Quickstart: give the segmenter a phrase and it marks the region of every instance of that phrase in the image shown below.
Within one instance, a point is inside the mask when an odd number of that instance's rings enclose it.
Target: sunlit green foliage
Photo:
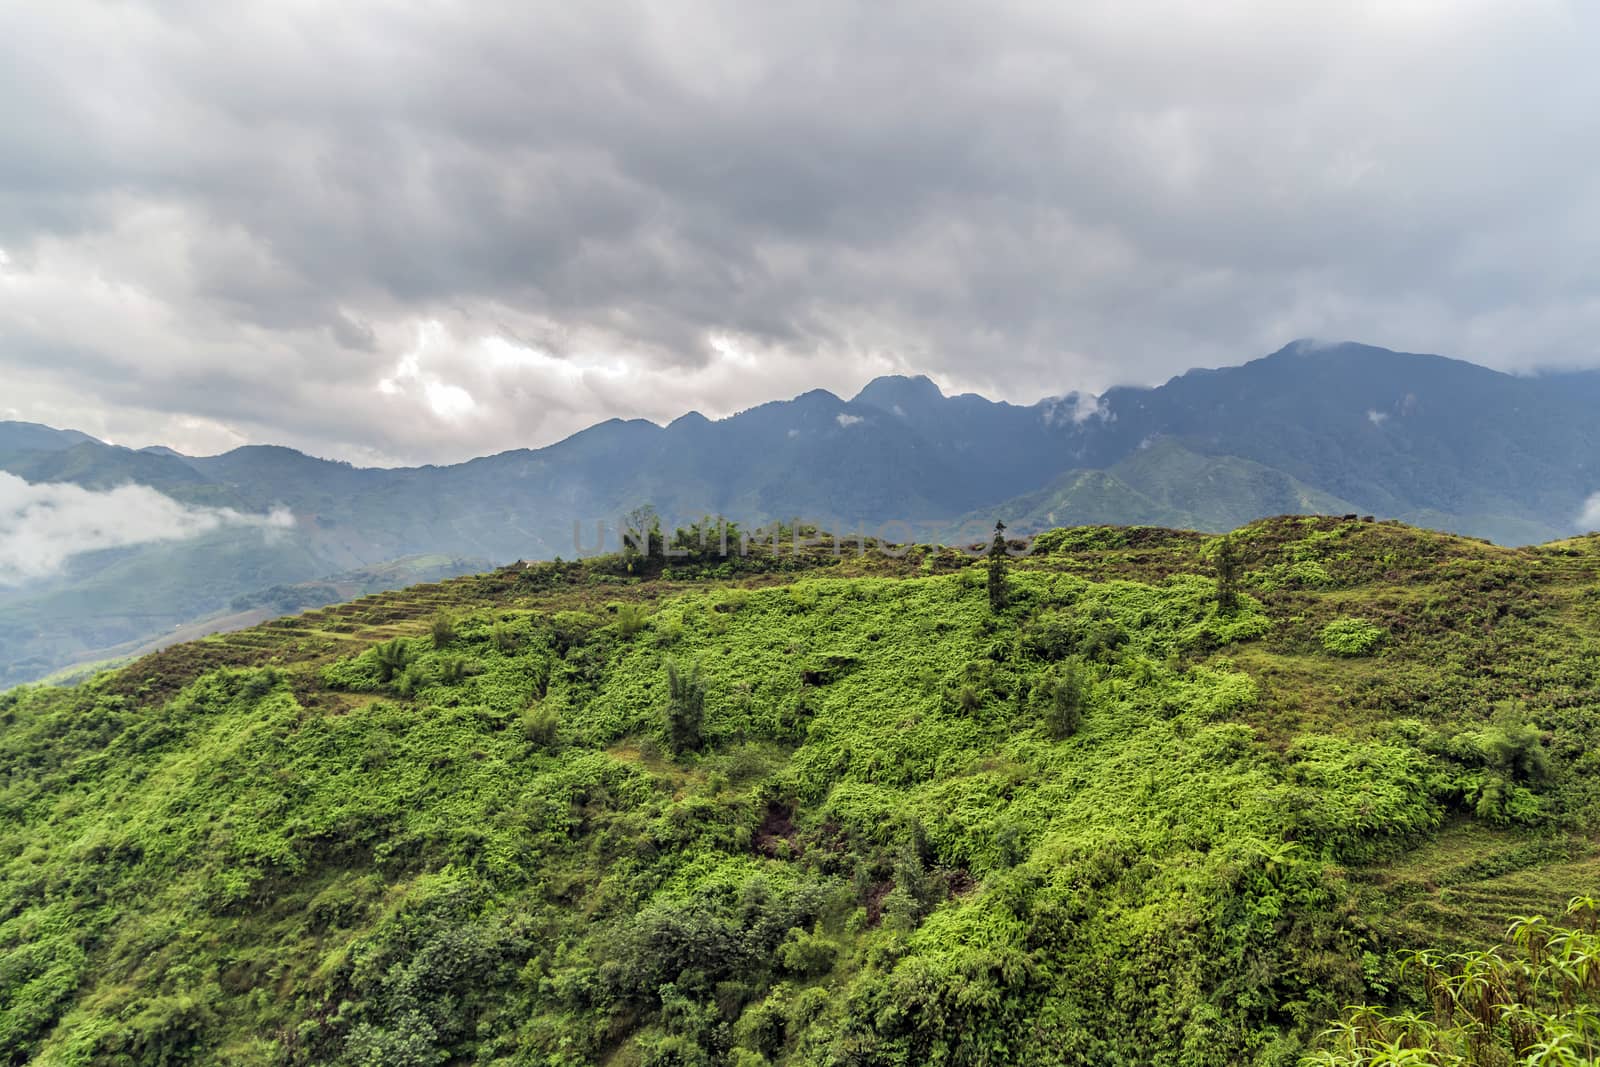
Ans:
[[[1346,617],[1334,620],[1325,626],[1321,632],[1321,641],[1325,650],[1336,655],[1349,656],[1360,656],[1370,653],[1381,643],[1385,635],[1383,629],[1363,619]]]

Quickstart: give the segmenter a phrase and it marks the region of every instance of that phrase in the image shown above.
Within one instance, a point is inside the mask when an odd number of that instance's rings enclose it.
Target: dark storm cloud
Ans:
[[[445,459],[550,439],[612,414],[667,418],[691,407],[718,413],[819,385],[847,392],[875,373],[910,369],[1014,399],[1163,377],[1196,364],[1236,362],[1308,333],[1439,351],[1509,367],[1588,362],[1599,319],[1590,249],[1600,227],[1594,160],[1593,18],[1575,4],[1500,5],[1400,1],[1329,8],[1276,4],[672,4],[20,4],[0,13],[0,359],[8,409],[124,438],[204,448],[275,439],[358,459]]]

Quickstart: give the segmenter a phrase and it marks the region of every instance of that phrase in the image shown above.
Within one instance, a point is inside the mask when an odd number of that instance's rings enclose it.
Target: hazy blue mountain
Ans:
[[[34,423],[11,421],[0,421],[0,453],[24,451],[48,451],[67,448],[82,442],[96,440],[88,435],[75,430],[61,430]]]
[[[1154,433],[1171,436],[1201,454],[1240,456],[1281,469],[1302,482],[1351,501],[1362,509],[1398,516],[1424,510],[1464,520],[1448,524],[1462,532],[1491,536],[1484,519],[1491,516],[1534,521],[1553,531],[1567,532],[1585,497],[1600,487],[1600,420],[1594,416],[1600,396],[1600,372],[1520,378],[1442,357],[1399,353],[1354,343],[1326,347],[1299,341],[1266,358],[1236,368],[1191,372],[1153,390],[1112,390],[1103,401],[1114,417],[1098,436],[1097,454],[1111,462]]]
[[[175,456],[108,445],[91,438],[61,447],[0,453],[0,467],[33,483],[73,483],[89,489],[103,490],[130,483],[155,487],[178,499],[195,500],[220,496],[215,483],[182,459]]]
[[[543,449],[518,449],[449,466],[367,470],[273,446],[249,446],[211,457],[189,457],[164,448],[120,449],[77,432],[0,422],[0,468],[32,482],[68,482],[96,490],[128,483],[146,484],[184,503],[255,513],[288,507],[296,520],[290,531],[226,528],[197,539],[80,556],[57,578],[0,592],[0,680],[21,678],[225,607],[237,597],[424,554],[503,561],[577,555],[599,549],[595,525],[649,502],[671,523],[722,513],[747,524],[798,517],[843,529],[906,521],[924,535],[979,532],[1002,517],[1018,531],[1072,523],[1141,523],[1227,530],[1267,513],[1356,511],[1518,544],[1566,536],[1600,480],[1600,371],[1519,378],[1456,360],[1358,345],[1298,342],[1242,366],[1189,372],[1155,388],[1116,388],[1097,398],[1070,394],[1026,406],[944,394],[927,377],[879,377],[849,400],[820,389],[714,421],[692,411],[663,426],[640,420],[608,420]],[[30,640],[26,670],[19,648]]]

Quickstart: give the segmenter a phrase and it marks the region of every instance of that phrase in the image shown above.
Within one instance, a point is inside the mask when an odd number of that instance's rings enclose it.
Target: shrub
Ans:
[[[241,692],[247,699],[258,700],[282,683],[284,679],[283,672],[271,667],[267,667],[259,670],[250,675],[242,687]]]
[[[703,742],[701,732],[704,708],[705,691],[697,665],[684,674],[674,664],[668,663],[669,698],[667,716],[668,746],[675,757],[699,749]]]
[[[1349,617],[1343,617],[1327,624],[1321,632],[1321,641],[1325,650],[1335,655],[1346,656],[1361,656],[1370,653],[1383,641],[1387,634],[1382,628],[1364,619]]]
[[[397,637],[374,647],[372,651],[378,667],[379,682],[388,683],[404,672],[411,662],[412,657],[409,647],[403,638]]]
[[[554,647],[558,654],[564,657],[571,652],[587,645],[593,632],[604,621],[597,616],[583,611],[566,610],[554,613],[550,618]]]
[[[509,655],[515,652],[519,642],[516,634],[505,622],[498,622],[492,628],[491,637],[494,647],[502,654]]]
[[[523,734],[531,744],[541,748],[549,748],[553,746],[559,730],[559,717],[554,709],[543,707],[533,707],[524,712],[522,719]]]
[[[413,663],[394,679],[393,686],[395,693],[403,697],[410,697],[427,685],[428,680],[419,664]]]
[[[616,612],[616,625],[618,634],[623,638],[631,638],[640,632],[646,625],[647,615],[642,605],[636,604],[622,604]]]
[[[779,947],[777,952],[778,962],[785,970],[802,978],[816,978],[828,973],[833,968],[839,945],[818,932],[809,932],[797,927],[790,929],[785,940]]]
[[[1078,638],[1076,630],[1058,615],[1050,614],[1038,618],[1029,624],[1023,637],[1023,647],[1029,652],[1047,661],[1059,660],[1068,655],[1076,645]]]
[[[442,612],[435,615],[431,623],[431,636],[435,649],[444,649],[456,639],[456,629],[454,621],[450,616]]]
[[[476,663],[464,656],[448,656],[440,660],[440,680],[442,684],[449,685],[458,684],[468,677],[478,673],[478,668]]]

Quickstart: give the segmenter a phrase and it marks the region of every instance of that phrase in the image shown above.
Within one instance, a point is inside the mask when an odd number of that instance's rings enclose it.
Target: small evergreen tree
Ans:
[[[435,649],[443,649],[455,640],[456,631],[453,619],[447,614],[441,612],[435,615],[431,623],[431,635]]]
[[[1238,558],[1230,535],[1224,536],[1218,545],[1215,562],[1217,586],[1217,601],[1219,609],[1227,614],[1237,609],[1238,601],[1237,585],[1238,571]]]
[[[1005,524],[997,520],[994,537],[990,547],[988,565],[988,592],[991,610],[996,613],[1002,612],[1008,603],[1006,541],[1004,536]]]
[[[680,673],[675,664],[668,663],[669,702],[667,714],[668,745],[675,757],[700,749],[702,742],[701,730],[703,717],[705,692],[697,667],[692,667],[688,673]]]
[[[1081,661],[1073,657],[1053,670],[1033,688],[1033,700],[1051,736],[1059,741],[1076,733],[1089,703],[1090,695],[1089,681]]]

